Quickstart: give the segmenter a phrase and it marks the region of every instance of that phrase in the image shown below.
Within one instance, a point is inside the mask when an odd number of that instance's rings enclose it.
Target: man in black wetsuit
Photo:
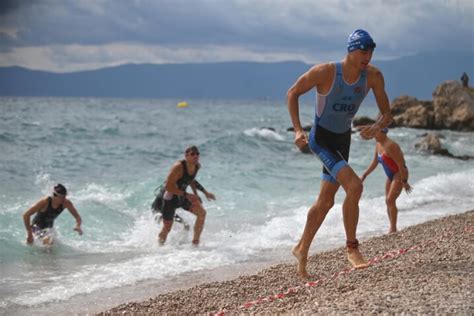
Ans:
[[[197,216],[194,228],[193,244],[198,245],[200,240],[200,236],[204,226],[206,212],[198,195],[197,190],[203,192],[208,200],[215,200],[215,195],[207,191],[204,188],[195,178],[200,167],[199,160],[199,149],[195,146],[191,146],[185,149],[185,159],[177,162],[173,165],[167,177],[166,181],[162,186],[157,197],[153,203],[152,207],[154,211],[162,213],[163,225],[162,229],[158,236],[159,243],[164,244],[172,227],[175,216],[176,209],[180,207],[188,211]],[[187,193],[186,190],[190,185],[194,194]]]
[[[27,244],[32,244],[35,237],[41,239],[44,245],[50,245],[54,242],[51,233],[54,223],[54,221],[66,207],[76,220],[76,225],[73,229],[80,235],[82,235],[81,222],[81,217],[70,200],[66,198],[67,190],[61,183],[54,186],[52,196],[45,197],[40,200],[23,214],[24,223],[27,233]],[[31,224],[30,217],[36,213],[35,217],[33,219],[33,224]]]

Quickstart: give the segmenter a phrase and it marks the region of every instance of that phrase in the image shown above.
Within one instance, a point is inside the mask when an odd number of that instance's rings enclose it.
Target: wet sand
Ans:
[[[291,314],[377,314],[381,313],[440,314],[474,315],[474,305],[473,287],[474,281],[474,209],[463,213],[431,221],[404,229],[397,233],[368,239],[360,244],[360,250],[371,263],[368,268],[360,270],[351,270],[344,247],[312,255],[308,261],[308,271],[311,275],[310,280],[301,280],[296,273],[296,259],[293,265],[288,263],[271,266],[253,275],[244,275],[229,281],[204,283],[184,290],[179,290],[159,295],[146,301],[125,303],[98,315],[167,314],[173,315],[194,314],[274,314],[278,313]]]

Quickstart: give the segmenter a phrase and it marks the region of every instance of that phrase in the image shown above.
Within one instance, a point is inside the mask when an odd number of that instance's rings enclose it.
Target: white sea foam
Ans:
[[[130,284],[151,279],[161,279],[165,277],[171,277],[186,272],[215,268],[232,262],[229,258],[215,250],[209,251],[203,251],[190,245],[185,249],[176,250],[163,247],[160,252],[139,256],[133,259],[122,262],[112,262],[106,265],[87,265],[78,270],[72,270],[67,273],[55,276],[53,282],[44,283],[34,289],[25,291],[21,296],[6,298],[11,302],[22,305],[31,306],[48,302],[66,300],[78,294],[83,294]]]
[[[285,139],[284,137],[275,131],[265,128],[252,128],[244,131],[244,134],[251,137],[257,137],[262,138],[267,140],[278,141],[284,141]]]
[[[77,201],[91,201],[103,203],[115,203],[119,202],[119,207],[125,206],[124,201],[128,196],[126,193],[120,192],[115,191],[107,188],[107,187],[94,183],[90,183],[83,189],[74,194],[74,199]]]

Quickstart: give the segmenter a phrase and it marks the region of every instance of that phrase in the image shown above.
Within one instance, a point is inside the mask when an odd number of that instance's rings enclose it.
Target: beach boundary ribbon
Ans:
[[[301,290],[307,288],[315,287],[333,280],[341,276],[347,275],[357,269],[353,268],[346,268],[338,272],[333,273],[331,276],[319,279],[315,281],[309,281],[302,285],[291,287],[280,293],[270,295],[246,302],[239,307],[241,310],[250,308],[254,306],[277,300],[281,300],[291,295],[296,294]],[[420,244],[412,246],[408,248],[403,248],[396,250],[392,250],[385,253],[383,255],[377,256],[368,260],[368,268],[373,265],[385,260],[397,258],[402,255],[417,250],[421,250],[435,243],[450,239],[455,233],[451,231],[447,231],[438,238],[434,239],[429,239]],[[474,233],[474,226],[468,226],[464,228],[464,233]],[[215,313],[210,314],[216,316],[221,316],[225,315],[226,310],[222,310]]]

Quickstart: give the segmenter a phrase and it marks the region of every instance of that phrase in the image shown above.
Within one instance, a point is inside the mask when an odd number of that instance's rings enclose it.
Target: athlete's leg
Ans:
[[[387,177],[385,185],[385,196],[387,197],[389,193],[392,180],[391,179]]]
[[[333,134],[323,131],[321,138],[317,139],[318,127],[313,127],[309,142],[311,150],[318,155],[320,159],[331,174],[344,189],[346,193],[346,197],[343,204],[343,217],[346,236],[346,241],[348,256],[349,260],[354,267],[359,268],[366,267],[367,263],[358,250],[358,242],[356,238],[356,230],[358,221],[359,211],[358,203],[362,194],[363,186],[361,180],[347,163],[349,157],[351,132],[349,131],[343,134]]]
[[[198,245],[200,241],[200,236],[203,230],[204,224],[205,222],[206,212],[198,198],[198,197],[192,194],[187,194],[186,198],[192,203],[190,210],[197,217],[195,222],[194,229],[194,234],[192,243],[195,245]]]
[[[343,214],[347,240],[353,242],[356,240],[356,230],[358,221],[359,209],[358,204],[363,190],[363,186],[361,180],[349,166],[346,166],[340,170],[337,176],[338,181],[346,192],[346,197],[343,204]]]
[[[389,194],[392,181],[392,179],[391,178],[387,176],[386,182],[385,185],[385,192],[386,210],[389,219],[389,223],[391,223],[390,214],[388,206],[387,199]],[[393,179],[393,174],[392,177]],[[390,234],[390,229],[389,232]]]
[[[386,197],[387,210],[390,223],[390,226],[389,233],[393,233],[397,232],[397,220],[398,210],[396,205],[396,201],[399,196],[401,193],[404,184],[399,181],[393,180],[395,181],[391,181],[391,183],[389,191]]]
[[[194,227],[194,234],[192,243],[195,245],[198,245],[200,241],[200,236],[203,230],[204,224],[205,222],[206,212],[205,210],[199,202],[199,205],[194,206],[192,210],[193,214],[197,215],[196,221]]]
[[[315,235],[325,218],[328,212],[334,204],[334,197],[339,187],[339,183],[334,183],[327,181],[321,181],[321,189],[318,198],[310,208],[308,212],[304,231],[300,240],[293,250],[293,255],[298,259],[298,266],[297,271],[300,276],[304,278],[308,278],[308,274],[306,268],[308,253],[310,246]]]
[[[171,229],[173,224],[175,212],[177,207],[177,199],[178,198],[174,197],[168,200],[164,199],[163,198],[162,208],[161,206],[162,220],[162,224],[163,222],[162,228],[158,236],[158,238],[160,245],[164,244]]]
[[[348,259],[355,268],[362,268],[367,266],[367,262],[360,253],[358,249],[358,242],[356,238],[356,233],[359,215],[359,201],[362,194],[363,188],[362,182],[350,166],[347,165],[340,170],[337,175],[337,179],[347,194],[343,204],[343,217],[347,243]]]
[[[163,217],[162,221],[163,225],[162,224],[162,228],[158,236],[159,241],[160,245],[163,245],[166,241],[168,235],[171,230],[173,224],[173,220],[165,220]]]

